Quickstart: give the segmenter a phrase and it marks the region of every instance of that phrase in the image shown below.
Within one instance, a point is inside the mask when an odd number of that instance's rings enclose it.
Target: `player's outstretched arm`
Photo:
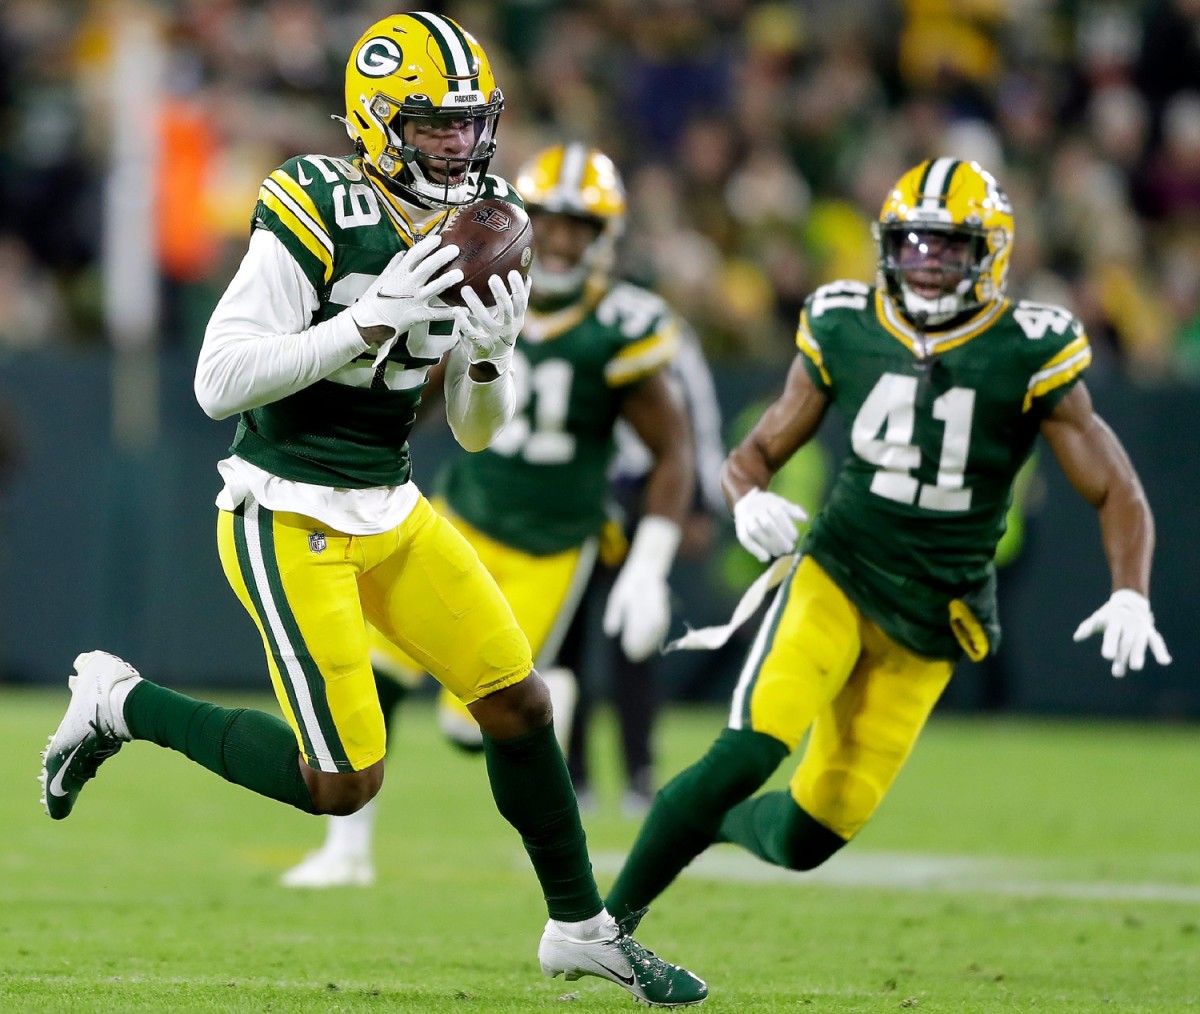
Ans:
[[[742,545],[758,559],[764,562],[793,551],[798,538],[797,522],[807,520],[807,514],[800,506],[767,490],[770,480],[789,458],[816,434],[828,405],[828,397],[815,386],[808,373],[801,355],[792,362],[783,393],[766,410],[742,442],[729,453],[722,468],[721,481],[726,498],[733,511],[737,536]]]
[[[1103,636],[1101,655],[1112,662],[1112,674],[1120,678],[1128,669],[1141,670],[1148,647],[1159,664],[1169,664],[1172,658],[1155,626],[1148,598],[1155,533],[1152,512],[1137,474],[1118,437],[1094,411],[1089,393],[1081,381],[1061,400],[1042,424],[1041,431],[1072,486],[1098,511],[1102,542],[1110,570],[1112,592],[1108,601],[1077,628],[1074,637],[1077,642],[1100,632]]]
[[[662,370],[642,381],[625,396],[621,414],[654,456],[654,465],[648,476],[642,518],[635,532],[630,549],[607,600],[603,621],[604,634],[613,638],[619,635],[622,649],[630,661],[642,661],[660,648],[670,623],[670,594],[667,579],[681,539],[681,526],[694,494],[695,472],[691,434],[682,401],[666,380]]]

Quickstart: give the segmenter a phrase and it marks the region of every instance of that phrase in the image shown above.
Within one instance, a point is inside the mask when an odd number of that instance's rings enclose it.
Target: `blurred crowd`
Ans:
[[[909,166],[930,155],[974,158],[998,177],[1014,201],[1017,229],[1010,293],[1069,306],[1085,321],[1097,351],[1096,368],[1148,384],[1200,378],[1200,0],[584,0],[466,1],[424,6],[455,18],[484,43],[507,101],[493,171],[508,176],[529,153],[552,140],[586,138],[616,157],[632,198],[624,273],[661,291],[691,318],[713,359],[786,361],[802,300],[818,285],[838,277],[874,279],[870,225],[891,183]],[[102,309],[102,209],[112,142],[108,69],[117,36],[132,17],[150,18],[165,50],[165,73],[158,123],[161,145],[154,196],[164,299],[163,342],[199,345],[205,319],[243,252],[258,183],[285,158],[302,152],[349,153],[346,135],[328,115],[344,111],[342,74],[349,47],[369,23],[400,8],[376,2],[197,0],[138,4],[135,0],[6,0],[0,10],[0,348],[108,341]]]

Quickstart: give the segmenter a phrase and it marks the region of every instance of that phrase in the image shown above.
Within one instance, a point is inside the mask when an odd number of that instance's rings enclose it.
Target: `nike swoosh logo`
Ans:
[[[632,972],[627,976],[622,975],[610,967],[601,962],[597,961],[595,963],[613,976],[617,980],[628,986],[634,985],[634,976]]]
[[[306,186],[310,185],[312,181],[306,175],[302,164],[297,164],[297,180],[302,186]]]
[[[49,792],[56,797],[65,797],[68,793],[63,787],[63,778],[72,760],[75,755],[83,745],[82,740],[69,754],[49,785]]]

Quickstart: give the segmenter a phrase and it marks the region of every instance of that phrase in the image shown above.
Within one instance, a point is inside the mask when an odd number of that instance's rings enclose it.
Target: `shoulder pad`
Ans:
[[[492,198],[504,201],[520,208],[524,208],[524,202],[517,190],[505,179],[496,175],[489,174],[484,177],[478,200]]]
[[[804,312],[811,326],[832,311],[846,311],[859,312],[867,310],[871,306],[873,295],[873,287],[856,280],[842,279],[825,284],[816,289],[806,300],[804,306]]]
[[[270,229],[283,241],[318,288],[320,280],[327,280],[332,272],[334,248],[333,229],[338,224],[333,194],[338,186],[355,185],[366,186],[362,172],[348,160],[324,155],[301,155],[288,160],[266,178],[260,187],[254,225]]]
[[[1071,311],[1061,306],[1021,300],[1013,304],[1011,311],[1012,317],[1022,335],[1023,354],[1031,373],[1024,408],[1028,411],[1036,401],[1050,407],[1059,400],[1091,364],[1092,354],[1088,337],[1082,324]]]
[[[1028,300],[1019,300],[1012,303],[1012,317],[1028,340],[1035,341],[1053,340],[1057,337],[1070,340],[1084,333],[1083,325],[1068,308],[1059,305],[1035,302]]]
[[[622,337],[629,340],[641,339],[674,323],[674,313],[663,298],[656,293],[628,282],[618,281],[611,286],[598,303],[595,312],[597,320],[605,326],[618,328]]]
[[[662,297],[650,291],[629,283],[618,282],[609,289],[595,309],[597,322],[613,330],[619,349],[606,368],[606,379],[612,387],[635,381],[661,369],[673,360],[680,346],[681,322]]]

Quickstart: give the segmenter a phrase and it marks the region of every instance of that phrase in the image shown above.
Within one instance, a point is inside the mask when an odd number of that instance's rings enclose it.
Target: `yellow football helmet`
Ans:
[[[504,103],[487,57],[477,41],[450,18],[430,13],[416,12],[390,16],[369,27],[352,49],[346,69],[346,124],[349,134],[375,174],[409,198],[428,206],[456,206],[472,202],[478,195],[495,148],[496,125]],[[470,149],[449,154],[420,148],[412,132],[421,125],[432,130],[469,128]]]
[[[580,291],[592,276],[611,272],[617,242],[625,227],[626,197],[622,179],[612,160],[602,152],[579,143],[555,145],[538,152],[518,171],[515,185],[529,211],[565,215],[595,222],[599,228],[598,234],[573,269],[566,272],[548,272],[539,262],[536,250],[530,273],[534,291],[547,296],[565,296]]]
[[[920,326],[942,324],[961,314],[977,309],[1004,296],[1014,232],[1014,220],[1010,201],[995,179],[977,163],[944,157],[925,161],[905,173],[893,187],[873,228],[878,250],[879,285],[894,299],[905,316]]]

